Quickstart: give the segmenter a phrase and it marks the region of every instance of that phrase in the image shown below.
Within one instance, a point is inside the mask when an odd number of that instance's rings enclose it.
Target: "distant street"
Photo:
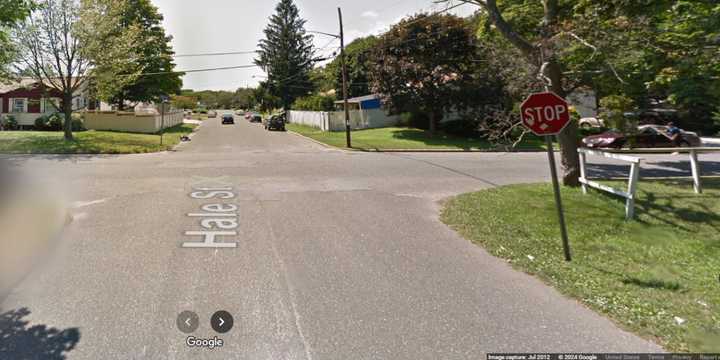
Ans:
[[[484,352],[658,352],[661,348],[622,330],[599,315],[469,243],[439,221],[440,200],[461,193],[507,184],[548,181],[545,153],[478,153],[426,154],[349,152],[327,148],[290,133],[268,132],[236,115],[236,125],[221,126],[219,117],[206,121],[192,141],[169,153],[117,156],[14,156],[12,160],[47,185],[64,193],[75,219],[49,260],[23,281],[0,306],[0,313],[27,308],[29,325],[79,330],[79,339],[65,339],[64,345],[75,345],[68,359],[183,359],[188,358],[287,359],[481,359]],[[185,233],[202,230],[200,214],[206,204],[232,204],[238,219],[237,235],[222,237],[222,243],[237,243],[236,247],[223,249],[183,248],[183,244],[203,240]],[[179,313],[188,310],[199,315],[198,337],[218,336],[226,340],[222,350],[188,350],[175,322]],[[221,309],[234,316],[234,329],[220,336],[210,326],[210,316]],[[198,188],[231,187],[234,199],[200,199],[190,196]],[[665,160],[685,157],[656,157],[646,174],[674,174],[681,171]],[[42,343],[29,331],[6,340],[17,345]],[[702,156],[710,173],[720,173],[720,155]],[[621,174],[620,168],[608,167],[607,172]]]

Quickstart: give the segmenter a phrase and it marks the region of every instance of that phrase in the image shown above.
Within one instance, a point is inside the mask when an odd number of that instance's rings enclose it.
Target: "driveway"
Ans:
[[[348,152],[324,147],[289,133],[264,131],[261,126],[238,119],[235,126],[222,126],[219,119],[205,121],[199,133],[175,152],[130,156],[14,157],[13,161],[40,183],[63,194],[75,219],[47,258],[3,301],[0,331],[11,359],[43,351],[47,354],[67,354],[68,359],[183,359],[187,358],[288,359],[454,359],[484,358],[484,352],[657,352],[658,346],[618,329],[613,323],[559,294],[535,278],[519,272],[458,236],[438,220],[439,201],[455,194],[506,184],[544,181],[548,178],[545,154],[391,154]],[[207,204],[236,207],[238,234],[217,240],[233,248],[187,248],[182,246],[203,240],[186,232],[201,231],[200,218],[187,215],[200,213]],[[190,350],[176,324],[178,313],[188,310],[198,313],[200,321],[195,337],[224,339],[223,348]],[[210,316],[221,309],[234,316],[234,329],[219,335],[210,327]],[[231,187],[234,199],[196,199],[190,195],[196,188]]]

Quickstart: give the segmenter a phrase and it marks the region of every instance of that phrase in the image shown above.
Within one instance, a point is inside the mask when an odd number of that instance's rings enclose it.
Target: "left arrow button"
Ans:
[[[184,333],[188,334],[194,332],[199,326],[199,318],[197,314],[191,311],[184,311],[179,314],[176,320],[176,324],[179,330]]]

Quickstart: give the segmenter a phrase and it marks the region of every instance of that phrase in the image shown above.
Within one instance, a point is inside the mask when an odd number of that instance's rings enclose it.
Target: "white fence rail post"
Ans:
[[[626,202],[626,219],[629,220],[634,218],[635,214],[635,203],[637,187],[637,184],[639,180],[640,164],[639,162],[637,163],[631,163],[631,169],[628,184],[628,195]]]
[[[637,185],[639,180],[640,167],[642,159],[635,157],[610,153],[609,152],[580,148],[578,151],[580,156],[581,176],[580,181],[583,187],[583,192],[587,194],[587,187],[589,187],[616,195],[626,199],[626,220],[630,220],[634,218],[635,214],[635,202],[637,189]],[[626,192],[615,188],[592,181],[587,178],[586,159],[587,155],[599,156],[612,159],[631,163],[631,166],[628,183],[628,188]]]
[[[581,151],[579,151],[580,161],[580,167],[581,179],[587,179],[586,172],[586,162],[587,158],[585,153]],[[588,192],[588,187],[585,183],[581,183],[583,194],[587,194]]]
[[[698,159],[698,154],[696,150],[690,150],[690,159],[692,171],[694,189],[697,194],[702,194],[703,190],[702,185],[700,174],[700,167]]]

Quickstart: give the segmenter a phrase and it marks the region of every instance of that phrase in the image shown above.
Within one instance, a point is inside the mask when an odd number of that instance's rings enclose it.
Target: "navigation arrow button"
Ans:
[[[217,311],[212,315],[211,320],[211,326],[216,332],[221,333],[226,333],[232,329],[234,322],[232,315],[226,311]]]
[[[176,320],[176,324],[179,330],[184,333],[188,334],[194,332],[199,326],[199,318],[197,314],[191,311],[184,311],[178,315]]]

